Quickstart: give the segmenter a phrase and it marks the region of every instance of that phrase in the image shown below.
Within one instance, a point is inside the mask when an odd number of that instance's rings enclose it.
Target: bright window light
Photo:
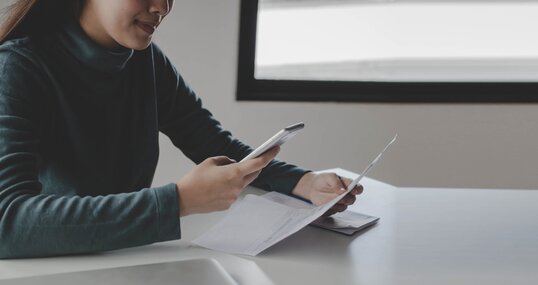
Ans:
[[[514,82],[538,82],[538,37],[536,33],[538,25],[538,1],[424,1],[312,0],[292,1],[260,0],[259,5],[256,47],[255,74],[256,79],[340,81],[451,82],[493,82],[497,81]]]

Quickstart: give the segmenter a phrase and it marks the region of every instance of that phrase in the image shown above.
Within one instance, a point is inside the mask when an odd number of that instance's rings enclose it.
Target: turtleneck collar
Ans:
[[[60,40],[62,43],[79,61],[95,70],[102,72],[113,73],[121,71],[135,52],[131,49],[122,47],[119,49],[114,51],[108,50],[94,42],[84,31],[78,22],[74,20],[68,22],[65,27],[60,33]]]

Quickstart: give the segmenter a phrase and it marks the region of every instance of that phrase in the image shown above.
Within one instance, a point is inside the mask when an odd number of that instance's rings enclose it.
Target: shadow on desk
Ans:
[[[291,260],[298,258],[302,260],[318,260],[321,256],[326,257],[332,260],[337,260],[342,262],[346,262],[345,258],[350,249],[351,243],[357,240],[360,240],[363,235],[367,235],[369,231],[374,230],[378,226],[376,224],[358,232],[351,236],[342,235],[334,232],[311,226],[306,227],[293,235],[281,241],[258,255],[259,258],[285,258]]]

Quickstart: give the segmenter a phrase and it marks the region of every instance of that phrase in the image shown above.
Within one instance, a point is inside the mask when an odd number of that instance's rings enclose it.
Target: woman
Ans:
[[[342,181],[334,174],[317,174],[273,159],[278,151],[278,147],[255,159],[239,163],[252,149],[233,138],[202,105],[201,101],[186,84],[169,60],[156,45],[151,43],[153,33],[172,8],[173,0],[16,0],[0,28],[0,157],[0,258],[9,258],[58,255],[109,250],[142,245],[181,238],[180,217],[197,213],[204,213],[227,209],[236,199],[241,190],[249,184],[268,190],[274,190],[306,199],[317,205],[336,197],[350,181]],[[179,149],[197,165],[177,182],[158,187],[150,187],[158,159],[158,132],[166,134]],[[329,211],[327,215],[342,211],[354,202],[362,187],[358,186]]]

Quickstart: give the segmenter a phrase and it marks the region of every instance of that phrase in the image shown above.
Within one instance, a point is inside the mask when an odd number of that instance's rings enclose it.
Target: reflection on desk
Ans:
[[[0,283],[3,285],[33,285],[37,284],[44,285],[92,285],[96,284],[119,285],[127,284],[132,285],[168,284],[201,285],[236,285],[238,284],[214,258],[203,258],[201,259],[189,259],[180,261],[121,267],[55,274],[42,276],[27,277],[4,280]]]

